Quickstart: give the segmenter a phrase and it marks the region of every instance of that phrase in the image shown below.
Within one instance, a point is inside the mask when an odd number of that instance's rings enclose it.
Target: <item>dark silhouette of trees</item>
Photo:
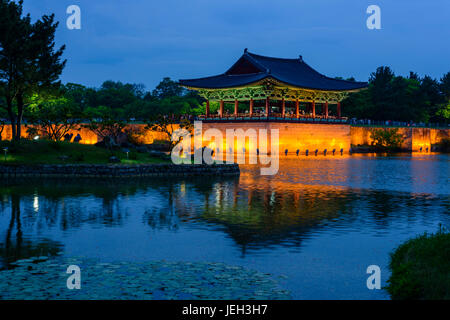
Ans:
[[[59,79],[66,62],[61,60],[65,46],[55,50],[55,33],[58,26],[54,15],[44,15],[33,24],[29,15],[23,16],[23,1],[16,2],[8,0],[1,0],[0,5],[0,80],[1,92],[6,103],[2,105],[7,111],[12,125],[13,139],[20,140],[22,119],[25,111],[29,107],[34,95],[43,91],[51,91],[59,88],[60,84]]]
[[[396,76],[392,70],[387,66],[380,67],[370,76],[368,89],[352,94],[343,101],[343,111],[345,115],[351,118],[381,120],[410,121],[419,122],[448,123],[450,119],[449,110],[450,73],[448,73],[441,78],[440,82],[428,76],[421,78],[414,72],[410,72],[409,77]]]

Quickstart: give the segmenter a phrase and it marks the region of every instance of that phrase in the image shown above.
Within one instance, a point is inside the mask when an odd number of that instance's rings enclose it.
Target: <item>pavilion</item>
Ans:
[[[244,53],[228,71],[220,75],[179,81],[180,85],[191,90],[195,90],[206,99],[206,114],[200,117],[205,120],[219,121],[242,120],[246,121],[253,120],[259,121],[264,120],[284,120],[304,122],[334,122],[341,123],[346,121],[341,115],[341,102],[349,93],[358,91],[367,87],[368,83],[336,79],[325,76],[316,71],[303,61],[302,56],[296,59],[288,59],[268,57],[254,54],[245,49]],[[210,114],[210,101],[220,101],[218,114]],[[234,112],[227,113],[224,106],[226,102],[234,104]],[[241,111],[245,104],[245,112]]]

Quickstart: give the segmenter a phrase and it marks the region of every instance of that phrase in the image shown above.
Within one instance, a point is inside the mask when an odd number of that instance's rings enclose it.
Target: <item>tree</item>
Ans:
[[[439,87],[441,92],[444,96],[444,97],[448,102],[450,99],[450,72],[447,72],[440,80],[440,82]]]
[[[450,120],[450,101],[448,101],[447,104],[442,105],[440,109],[437,111],[436,115],[444,120],[444,121],[449,122]]]
[[[58,25],[54,15],[44,15],[33,24],[29,15],[22,17],[23,11],[23,1],[21,0],[17,3],[9,0],[0,0],[0,81],[2,85],[6,102],[6,108],[11,122],[14,141],[21,138],[21,129],[22,119],[25,111],[30,105],[32,97],[37,93],[58,88],[60,84],[58,80],[66,62],[61,60],[65,45],[55,51],[55,33]]]
[[[61,86],[61,91],[63,96],[73,103],[82,111],[83,111],[89,107],[93,106],[94,100],[95,100],[96,90],[92,88],[88,88],[82,85],[73,83],[68,83]]]
[[[342,102],[344,114],[348,117],[355,117],[361,119],[386,120],[402,121],[407,122],[411,121],[418,122],[449,122],[445,116],[450,94],[450,74],[445,74],[440,83],[434,79],[428,76],[421,78],[414,72],[410,72],[409,77],[396,76],[389,67],[379,67],[375,72],[371,74],[369,85],[367,90],[351,94]]]
[[[1,106],[7,111],[11,123],[13,138],[17,136],[16,132],[17,128],[16,124],[18,115],[15,107],[14,102],[19,90],[19,84],[22,73],[23,66],[27,60],[26,51],[29,44],[29,40],[31,32],[31,23],[30,16],[22,17],[22,0],[17,3],[7,0],[0,0],[0,85],[1,91],[4,101]]]
[[[55,141],[61,141],[66,134],[72,130],[79,130],[83,115],[81,111],[76,104],[64,97],[62,97],[40,100],[36,97],[36,102],[31,105],[31,110],[27,116],[27,119],[33,124],[37,134],[48,138]]]
[[[440,79],[439,88],[441,93],[443,97],[443,102],[440,104],[436,113],[437,119],[440,123],[441,120],[446,123],[450,122],[450,72],[448,72]]]
[[[0,119],[0,141],[2,140],[2,136],[4,129],[5,125],[5,121],[2,119]]]
[[[378,147],[383,148],[399,148],[403,142],[403,138],[402,134],[398,133],[398,128],[394,129],[372,129],[371,132],[371,139],[373,140],[373,144]]]
[[[119,120],[113,116],[110,108],[102,106],[96,109],[92,108],[87,109],[85,114],[89,119],[89,123],[86,125],[84,127],[90,130],[99,136],[106,144],[110,148],[118,144],[120,136],[124,135],[124,129],[127,125],[127,121]]]
[[[7,116],[5,108],[2,108],[0,107],[0,141],[2,140],[2,136],[6,123],[5,118],[6,120]],[[0,106],[3,105],[4,106],[5,104],[3,96],[1,95],[1,91],[2,89],[0,85]]]
[[[199,103],[195,108],[194,107],[191,111],[192,114],[197,115],[202,115],[206,114],[206,102],[204,102],[200,105]],[[220,107],[220,102],[218,101],[210,101],[210,113],[213,114],[217,113]]]
[[[170,117],[161,115],[155,116],[147,125],[145,129],[164,133],[167,137],[171,148],[178,144],[183,138],[182,136],[178,137],[179,138],[174,140],[176,141],[172,141],[173,134],[176,130],[183,129],[187,130],[187,131],[191,132],[193,128],[193,124],[187,119],[177,119],[174,117]]]
[[[158,85],[153,92],[153,96],[157,97],[158,99],[162,99],[170,97],[179,97],[183,95],[184,91],[184,89],[175,82],[170,79],[169,77],[165,77]]]

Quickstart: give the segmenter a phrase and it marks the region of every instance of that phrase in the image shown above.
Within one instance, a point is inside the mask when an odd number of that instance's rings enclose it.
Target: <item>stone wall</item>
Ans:
[[[167,135],[163,133],[147,130],[145,128],[147,124],[130,124],[127,129],[134,129],[142,132],[142,135],[137,136],[137,140],[141,143],[146,144],[152,144],[156,140],[167,140]],[[79,143],[86,144],[94,144],[102,140],[93,132],[86,128],[81,127],[79,130],[73,130],[69,131],[74,137],[79,133],[83,139]],[[11,125],[5,125],[1,138],[4,140],[12,140],[12,130]],[[24,139],[28,137],[27,130],[28,128],[24,125],[22,125],[21,130],[21,135]]]
[[[431,151],[431,147],[439,143],[446,138],[450,138],[450,129],[419,128],[411,127],[400,127],[397,132],[403,135],[404,141],[401,147],[402,149],[415,152],[420,150],[421,147],[424,151],[428,147]],[[373,141],[371,138],[371,130],[376,127],[355,127],[351,126],[351,144],[355,146],[362,145],[370,145]],[[391,128],[383,128],[386,129],[393,129]]]
[[[258,141],[255,146],[248,138],[244,144],[235,142],[235,148],[239,153],[245,146],[245,150],[252,150],[261,149],[263,141],[259,141],[259,130],[263,129],[267,130],[268,137],[266,140],[268,151],[270,151],[270,133],[272,129],[277,129],[279,133],[279,153],[283,153],[287,150],[290,153],[295,153],[298,149],[302,155],[307,150],[312,153],[317,149],[322,153],[326,149],[330,152],[334,149],[339,152],[342,148],[345,153],[349,153],[351,140],[349,125],[335,124],[319,124],[297,123],[269,122],[241,122],[237,123],[203,123],[202,130],[204,132],[209,129],[220,129],[225,140],[227,129],[243,129],[245,131],[249,129],[255,130],[258,134]],[[203,141],[204,145],[209,146],[216,150],[217,147],[214,142],[208,141]]]
[[[283,154],[287,148],[289,153],[295,153],[297,149],[303,154],[307,148],[311,153],[317,149],[321,152],[326,148],[328,151],[344,149],[345,154],[349,151],[351,146],[368,145],[372,144],[372,139],[370,139],[371,131],[374,127],[361,127],[342,124],[321,124],[270,122],[252,122],[226,123],[222,122],[212,123],[203,122],[203,133],[208,129],[213,128],[220,129],[225,139],[226,133],[226,129],[254,129],[258,132],[261,129],[266,129],[270,133],[271,129],[279,129],[279,152]],[[424,149],[429,148],[441,142],[442,139],[450,137],[450,129],[415,128],[411,127],[399,128],[399,133],[403,134],[404,140],[401,148],[408,151],[419,151],[421,147]],[[138,140],[144,144],[151,144],[156,140],[167,140],[167,135],[160,132],[145,130],[146,124],[130,124],[128,127],[141,131],[142,135],[138,136]],[[94,133],[84,128],[79,131],[73,131],[74,137],[78,132],[83,137],[81,143],[88,144],[96,144],[100,139]],[[11,139],[11,125],[6,125],[1,138],[7,140]],[[244,146],[247,150],[251,150],[262,147],[258,146],[253,146],[251,142],[246,142],[245,145],[236,145],[236,150],[241,150]],[[26,137],[26,127],[22,126],[23,137]],[[209,146],[211,141],[204,141],[203,146]],[[270,151],[270,142],[268,148]]]
[[[93,177],[126,178],[134,177],[171,176],[191,176],[214,175],[219,176],[240,175],[239,165],[235,164],[205,165],[194,165],[185,164],[181,165],[169,164],[149,164],[147,165],[0,165],[0,176],[5,177],[78,177],[82,178]]]

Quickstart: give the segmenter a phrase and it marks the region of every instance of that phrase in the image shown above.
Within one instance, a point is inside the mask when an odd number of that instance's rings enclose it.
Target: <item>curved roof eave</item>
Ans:
[[[226,85],[196,84],[197,81],[202,80],[208,80],[211,78],[217,78],[221,76],[227,76],[225,75],[218,75],[218,76],[194,79],[179,80],[179,84],[187,88],[194,89],[201,89],[212,90],[217,89],[217,90],[243,87],[253,85],[258,85],[262,81],[268,79],[272,79],[281,84],[294,89],[299,89],[321,91],[359,91],[363,89],[367,88],[367,83],[363,82],[356,82],[348,81],[348,83],[357,85],[350,88],[323,88],[304,86],[300,86],[296,84],[285,81],[273,75],[268,74],[264,74],[264,77],[258,79],[254,79],[244,82],[235,83],[232,85]]]
[[[244,53],[232,67],[225,73],[215,76],[193,79],[180,80],[179,83],[183,86],[194,89],[226,89],[243,87],[255,84],[267,78],[271,78],[280,83],[287,86],[298,89],[326,91],[358,91],[367,87],[368,82],[356,82],[345,80],[330,78],[320,73],[304,62],[301,56],[297,59],[287,59],[262,56],[251,53],[245,49]],[[247,61],[260,72],[248,73],[234,73],[230,72],[242,61]]]

